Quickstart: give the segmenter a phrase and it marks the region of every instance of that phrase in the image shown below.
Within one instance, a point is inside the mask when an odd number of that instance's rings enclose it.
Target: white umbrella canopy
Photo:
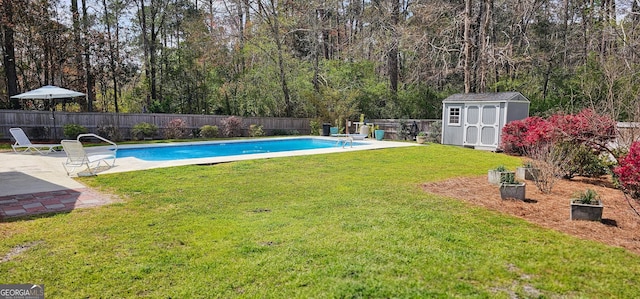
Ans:
[[[69,98],[74,97],[85,96],[85,94],[83,93],[51,85],[47,85],[18,95],[11,96],[11,98],[22,99],[46,99]]]
[[[20,99],[36,99],[53,100],[63,98],[70,98],[74,97],[85,96],[85,94],[83,93],[51,85],[47,85],[18,95],[11,96],[11,98]],[[56,123],[54,111],[55,111],[55,103],[52,104],[54,105],[51,109],[52,114],[51,118],[53,121],[54,138],[56,137],[57,133]]]

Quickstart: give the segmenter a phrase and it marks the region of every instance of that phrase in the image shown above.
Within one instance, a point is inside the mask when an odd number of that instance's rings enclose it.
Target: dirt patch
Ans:
[[[26,243],[28,244],[19,245],[11,249],[5,256],[0,259],[0,263],[2,263],[10,261],[22,253],[33,247],[43,242],[41,241],[33,241],[35,242]]]
[[[640,255],[640,217],[630,208],[629,203],[622,192],[614,188],[609,180],[602,178],[596,179],[579,177],[571,180],[560,180],[554,186],[551,194],[543,194],[537,189],[532,181],[527,181],[525,201],[511,200],[501,200],[498,186],[489,184],[486,176],[466,178],[456,178],[444,181],[422,184],[423,189],[428,192],[444,196],[461,199],[470,203],[515,216],[536,224],[582,238],[601,242],[606,244],[625,248]],[[582,221],[570,221],[570,198],[576,193],[591,188],[600,195],[604,205],[602,222]],[[640,205],[632,200],[634,207],[640,211]]]

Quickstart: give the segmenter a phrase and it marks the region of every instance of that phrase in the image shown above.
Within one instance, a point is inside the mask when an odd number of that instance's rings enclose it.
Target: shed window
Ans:
[[[448,120],[449,125],[459,125],[461,124],[460,115],[461,108],[459,107],[449,107]]]

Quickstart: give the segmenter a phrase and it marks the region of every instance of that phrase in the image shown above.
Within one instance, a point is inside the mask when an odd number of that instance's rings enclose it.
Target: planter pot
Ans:
[[[524,201],[525,199],[526,192],[524,183],[521,183],[517,184],[501,184],[500,187],[500,192],[502,200],[507,199],[513,199],[520,200]]]
[[[599,201],[597,205],[586,204],[578,203],[574,203],[572,199],[571,203],[570,218],[572,220],[580,220],[601,221],[602,217],[603,207],[602,202]]]
[[[369,126],[365,125],[362,125],[360,128],[359,133],[362,135],[368,136],[369,134],[370,129]]]
[[[383,130],[375,130],[375,136],[376,140],[383,140],[385,131]]]
[[[426,136],[416,136],[416,142],[419,144],[424,144],[426,141]]]
[[[499,185],[502,180],[502,178],[505,174],[510,173],[514,173],[512,172],[506,171],[508,172],[502,172],[494,170],[489,170],[488,173],[488,181],[490,184]]]
[[[516,179],[523,180],[535,180],[536,177],[540,177],[539,173],[539,169],[523,167],[518,167],[516,170]]]

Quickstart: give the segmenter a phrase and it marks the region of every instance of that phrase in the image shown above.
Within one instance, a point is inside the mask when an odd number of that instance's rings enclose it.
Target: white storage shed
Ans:
[[[500,92],[498,93],[479,93],[457,94],[452,95],[443,100],[442,121],[442,144],[456,145],[494,151],[499,150],[502,128],[510,121],[523,119],[529,116],[529,109],[530,101],[519,92]]]

